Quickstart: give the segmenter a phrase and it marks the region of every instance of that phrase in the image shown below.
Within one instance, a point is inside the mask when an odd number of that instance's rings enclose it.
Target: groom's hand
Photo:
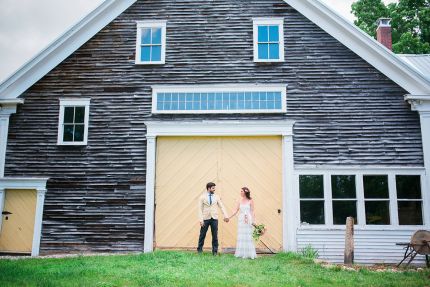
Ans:
[[[199,222],[201,227],[205,226],[204,225],[204,223],[200,221],[201,222]]]

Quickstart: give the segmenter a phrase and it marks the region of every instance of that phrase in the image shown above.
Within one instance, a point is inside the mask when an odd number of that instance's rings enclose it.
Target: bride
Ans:
[[[247,187],[243,187],[240,192],[241,198],[237,206],[236,210],[229,218],[229,219],[236,215],[239,211],[238,222],[238,229],[236,249],[235,253],[235,257],[244,258],[249,258],[253,259],[256,258],[256,252],[254,242],[252,237],[253,229],[253,225],[255,224],[255,220],[254,203],[250,195],[250,191]]]

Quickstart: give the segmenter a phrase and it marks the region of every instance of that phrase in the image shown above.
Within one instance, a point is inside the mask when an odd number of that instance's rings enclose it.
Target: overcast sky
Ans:
[[[50,43],[66,31],[75,23],[100,4],[104,0],[0,0],[0,83],[42,50]],[[351,3],[355,0],[321,0],[332,8],[351,21],[353,21],[353,17],[350,12]],[[394,2],[397,0],[383,0],[386,2]]]

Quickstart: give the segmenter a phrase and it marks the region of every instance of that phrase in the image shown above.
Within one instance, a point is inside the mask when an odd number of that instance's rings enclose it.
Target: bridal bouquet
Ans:
[[[256,242],[259,241],[261,236],[266,232],[266,228],[264,224],[258,224],[260,225],[254,224],[254,230],[252,236],[253,238]]]

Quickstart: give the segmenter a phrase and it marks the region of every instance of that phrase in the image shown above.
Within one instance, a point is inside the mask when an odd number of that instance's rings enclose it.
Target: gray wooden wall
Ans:
[[[297,121],[294,130],[294,164],[423,166],[423,159],[418,115],[403,100],[405,91],[303,16],[280,0],[255,1],[245,0],[150,0],[136,3],[22,95],[26,103],[11,117],[6,160],[5,176],[50,176],[43,220],[42,253],[86,251],[116,251],[139,250],[143,249],[146,145],[144,119],[272,119],[289,118]],[[213,84],[217,83],[288,83],[287,101],[288,111],[286,115],[203,115],[197,116],[175,115],[151,116],[151,84]],[[88,145],[84,147],[62,147],[56,145],[58,124],[59,100],[63,97],[91,97]],[[285,47],[285,63],[266,65],[253,63],[252,17],[284,17]],[[152,20],[167,20],[167,41],[166,64],[156,66],[134,65],[136,20]]]

